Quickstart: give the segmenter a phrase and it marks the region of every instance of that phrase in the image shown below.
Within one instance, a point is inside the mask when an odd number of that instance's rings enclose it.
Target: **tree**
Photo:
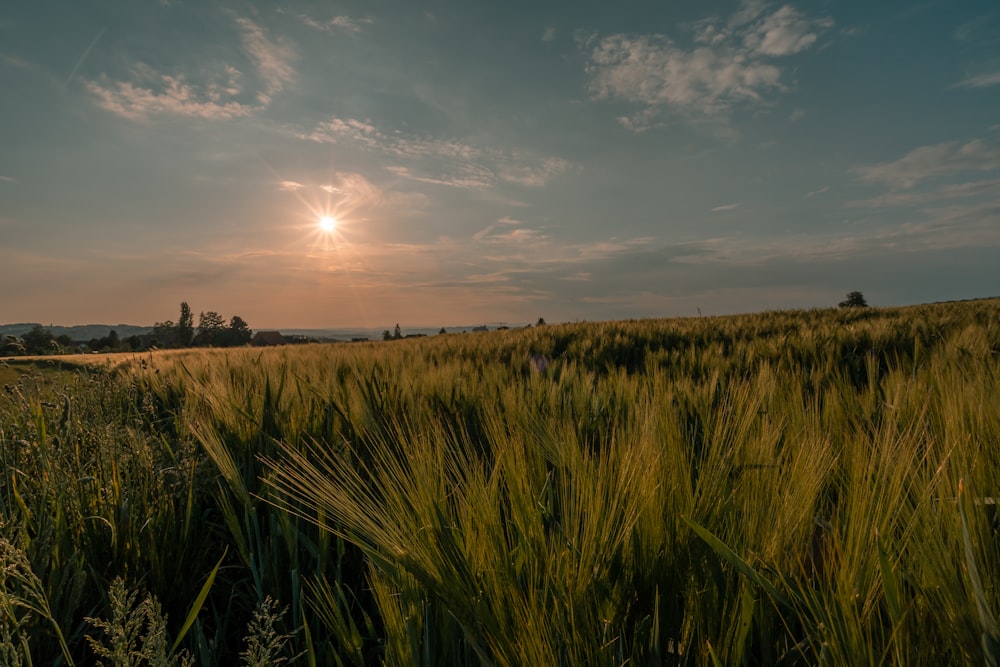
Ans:
[[[39,325],[36,326],[22,336],[22,341],[28,355],[38,355],[51,354],[58,346],[53,335],[48,330]]]
[[[230,320],[228,329],[225,333],[225,341],[227,346],[243,346],[250,342],[252,336],[252,332],[249,326],[241,317],[234,315]]]
[[[224,336],[225,320],[217,311],[208,311],[206,312],[201,312],[199,318],[199,332],[195,342],[199,345],[206,346],[216,345]]]
[[[5,335],[0,343],[0,355],[5,356],[14,356],[26,354],[26,349],[23,342],[17,337],[10,335]]]
[[[166,347],[170,347],[174,346],[177,340],[177,328],[172,321],[168,320],[164,322],[155,322],[152,333],[159,345]]]
[[[182,347],[191,347],[194,337],[194,325],[193,314],[187,302],[180,303],[180,317],[177,324],[176,336],[178,345]]]
[[[403,338],[403,336],[401,330],[400,325],[397,323],[394,330],[393,337],[394,340],[398,340]]]
[[[860,291],[851,291],[846,296],[846,300],[839,303],[839,307],[868,307],[868,304]]]
[[[88,347],[93,351],[118,351],[121,347],[121,342],[116,331],[111,330],[107,336],[91,339],[88,343]]]
[[[392,340],[392,335],[388,329],[387,329],[383,331],[381,338],[383,341],[387,341]]]
[[[539,317],[536,323],[536,326],[544,326],[546,323],[543,317]]]
[[[438,333],[440,335],[447,334],[445,327],[441,327],[441,328]]]

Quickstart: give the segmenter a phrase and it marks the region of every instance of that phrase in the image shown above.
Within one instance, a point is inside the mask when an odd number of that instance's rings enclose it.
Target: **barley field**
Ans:
[[[0,665],[939,665],[1000,663],[1000,523],[1000,299],[888,309],[847,308],[702,318],[571,324],[387,342],[185,351],[0,365]]]

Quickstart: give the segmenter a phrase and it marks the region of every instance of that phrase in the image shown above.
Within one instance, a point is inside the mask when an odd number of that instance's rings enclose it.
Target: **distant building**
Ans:
[[[284,336],[279,331],[258,331],[251,340],[252,345],[257,346],[270,346],[283,345],[287,342]]]

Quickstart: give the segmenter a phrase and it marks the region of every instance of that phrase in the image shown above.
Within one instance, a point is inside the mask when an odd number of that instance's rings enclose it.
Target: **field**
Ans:
[[[0,665],[267,665],[453,665],[888,665],[997,664],[1000,659],[1000,540],[995,500],[1000,491],[1000,299],[891,309],[856,308],[766,313],[734,317],[575,324],[387,342],[234,350],[197,350],[0,366]]]

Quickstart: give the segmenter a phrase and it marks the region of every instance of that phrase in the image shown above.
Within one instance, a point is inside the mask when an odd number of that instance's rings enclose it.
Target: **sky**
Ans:
[[[253,327],[373,327],[614,320],[834,306],[850,291],[861,291],[871,305],[888,306],[1000,295],[1000,4],[994,0],[774,2],[432,1],[3,0],[0,11],[0,322],[151,324],[177,318],[180,304],[242,317]]]

